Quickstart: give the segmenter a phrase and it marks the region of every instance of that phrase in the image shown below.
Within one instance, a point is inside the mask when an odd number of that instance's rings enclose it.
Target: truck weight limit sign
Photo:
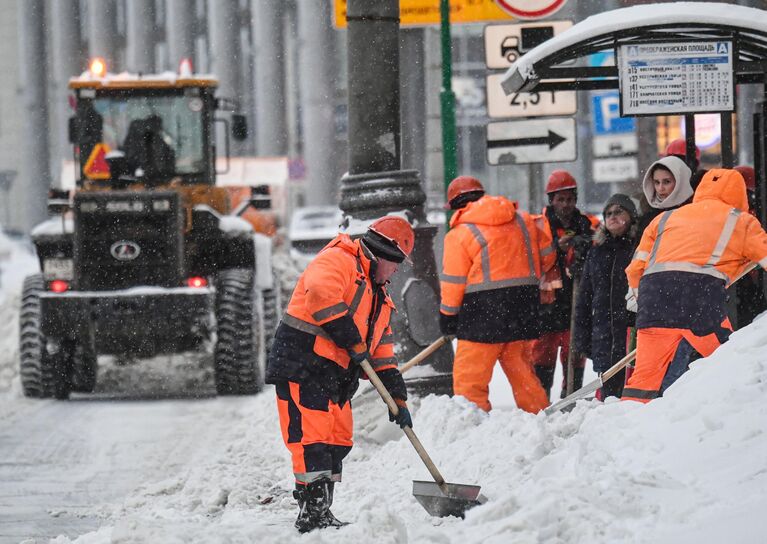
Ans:
[[[516,18],[532,20],[539,19],[550,16],[557,11],[565,4],[566,0],[495,0],[497,5]]]

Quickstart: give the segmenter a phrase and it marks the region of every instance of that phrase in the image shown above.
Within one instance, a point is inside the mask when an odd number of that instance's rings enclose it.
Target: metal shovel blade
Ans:
[[[480,486],[448,483],[444,484],[448,492],[448,496],[444,493],[438,484],[433,481],[413,481],[413,494],[418,502],[422,505],[429,514],[436,517],[454,516],[463,518],[465,511],[477,505],[483,504],[488,500],[480,492]]]

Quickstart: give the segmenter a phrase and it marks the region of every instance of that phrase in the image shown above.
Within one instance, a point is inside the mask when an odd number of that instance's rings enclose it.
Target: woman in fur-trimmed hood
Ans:
[[[594,236],[594,247],[590,250],[585,264],[576,305],[576,323],[574,341],[577,350],[592,359],[595,372],[603,373],[626,354],[628,329],[634,324],[635,313],[626,310],[625,297],[628,287],[625,270],[632,258],[637,228],[637,213],[635,205],[628,196],[620,193],[610,197],[604,207],[604,222]],[[599,398],[610,396],[621,396],[625,375],[621,372],[606,383]]]

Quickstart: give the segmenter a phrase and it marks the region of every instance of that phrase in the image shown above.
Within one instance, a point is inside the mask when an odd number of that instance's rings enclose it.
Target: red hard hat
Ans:
[[[546,186],[545,191],[548,194],[564,190],[572,190],[577,189],[577,184],[575,178],[570,173],[565,170],[555,170],[550,175]]]
[[[448,204],[461,195],[472,192],[480,191],[484,192],[484,188],[480,181],[476,178],[471,176],[459,176],[452,180],[447,189],[447,200]]]
[[[677,155],[682,156],[686,156],[686,140],[683,138],[679,138],[670,142],[665,149],[664,156]],[[695,150],[696,160],[699,160],[701,154],[700,150],[696,145]]]
[[[412,251],[414,246],[414,232],[408,221],[401,217],[397,216],[388,215],[374,221],[370,226],[368,230],[374,232],[387,240],[397,248],[403,254],[404,258],[408,257]]]
[[[744,179],[746,186],[749,191],[755,191],[756,189],[755,171],[753,167],[742,165],[741,166],[737,166],[733,169],[740,173]]]

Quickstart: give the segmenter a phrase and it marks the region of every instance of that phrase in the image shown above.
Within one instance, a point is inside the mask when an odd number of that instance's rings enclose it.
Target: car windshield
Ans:
[[[131,176],[168,178],[177,175],[201,173],[205,171],[205,159],[203,135],[203,104],[201,98],[193,96],[132,96],[116,95],[80,101],[77,114],[81,164],[85,164],[96,144],[105,144],[108,151],[122,151],[125,155]]]

